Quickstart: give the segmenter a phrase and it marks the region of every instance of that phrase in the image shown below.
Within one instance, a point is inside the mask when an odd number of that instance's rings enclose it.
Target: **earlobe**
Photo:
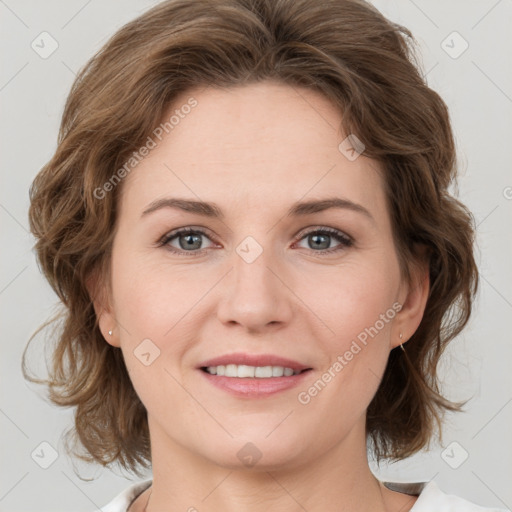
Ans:
[[[116,322],[112,314],[108,311],[104,309],[98,316],[98,321],[100,330],[106,342],[115,347],[120,347],[119,339],[117,335]]]
[[[428,261],[424,261],[420,266],[416,268],[413,277],[411,284],[407,288],[407,292],[400,311],[396,316],[396,327],[391,340],[391,348],[394,348],[407,342],[418,328],[422,320],[426,307],[430,289],[429,268]]]
[[[93,305],[98,322],[99,328],[106,342],[115,347],[119,347],[120,345],[115,326],[117,325],[112,311],[108,297],[108,293],[104,286],[98,286],[98,281],[95,276],[91,276],[87,281],[87,289]]]

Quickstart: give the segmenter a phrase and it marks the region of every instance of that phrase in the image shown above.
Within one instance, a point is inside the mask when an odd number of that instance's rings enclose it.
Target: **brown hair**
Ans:
[[[120,350],[109,345],[102,336],[86,284],[95,272],[103,282],[108,282],[111,248],[115,231],[117,203],[122,183],[99,200],[96,193],[149,137],[177,95],[197,86],[229,87],[267,80],[314,89],[329,99],[343,111],[342,129],[345,134],[355,134],[365,144],[365,155],[382,163],[395,244],[404,277],[409,280],[417,243],[429,248],[430,291],[422,322],[406,346],[406,352],[398,349],[391,351],[384,377],[367,412],[367,434],[377,458],[404,458],[426,446],[440,422],[443,411],[459,409],[440,394],[436,373],[437,363],[448,342],[466,326],[479,280],[473,254],[474,220],[467,208],[447,192],[457,176],[456,157],[448,110],[440,96],[425,84],[415,54],[415,41],[409,30],[388,20],[364,0],[166,0],[121,28],[78,74],[65,105],[56,153],[35,178],[31,188],[30,224],[42,270],[63,304],[63,312],[40,328],[60,319],[52,335],[57,340],[48,381],[28,376],[24,353],[23,370],[27,379],[48,384],[51,400],[61,406],[76,406],[74,434],[86,450],[78,457],[105,465],[116,462],[133,471],[150,463],[150,444],[146,411],[131,383]]]

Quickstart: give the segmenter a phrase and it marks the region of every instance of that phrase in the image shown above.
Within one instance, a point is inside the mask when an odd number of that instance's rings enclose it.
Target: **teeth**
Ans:
[[[238,365],[238,367],[236,367],[236,365],[232,365],[235,366],[235,370],[237,372],[235,376],[243,378],[250,377],[250,378],[255,377],[255,367],[244,365]]]
[[[258,378],[267,378],[272,377],[273,372],[271,366],[266,366],[264,367],[256,367],[255,370],[254,376]]]
[[[299,370],[295,371],[293,369],[280,366],[270,366],[258,367],[243,365],[228,364],[228,365],[211,366],[206,368],[207,372],[213,375],[242,378],[266,378],[297,375],[301,372]]]

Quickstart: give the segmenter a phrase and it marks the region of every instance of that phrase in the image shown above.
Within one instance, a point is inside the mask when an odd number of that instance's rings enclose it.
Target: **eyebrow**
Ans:
[[[369,211],[361,205],[344,198],[334,197],[317,200],[313,200],[294,203],[287,212],[286,216],[304,216],[324,211],[333,208],[350,210],[362,214],[375,223],[375,220]],[[224,215],[220,207],[215,203],[178,198],[162,198],[152,202],[146,207],[141,216],[141,218],[151,213],[164,208],[173,208],[207,217],[223,219]]]

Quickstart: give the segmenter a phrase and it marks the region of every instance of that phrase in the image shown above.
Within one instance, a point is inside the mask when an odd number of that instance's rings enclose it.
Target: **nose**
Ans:
[[[242,252],[233,251],[232,268],[224,280],[222,297],[218,305],[217,314],[220,321],[225,324],[235,324],[252,333],[263,333],[270,325],[274,329],[282,326],[290,322],[293,312],[293,293],[282,266],[270,250],[265,250],[253,261],[244,258]]]

